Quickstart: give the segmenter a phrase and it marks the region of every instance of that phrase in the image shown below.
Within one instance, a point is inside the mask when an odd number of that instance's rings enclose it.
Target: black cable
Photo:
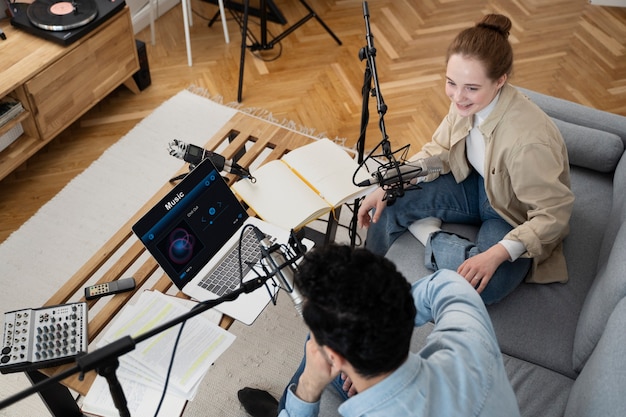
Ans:
[[[246,48],[250,49],[253,56],[265,62],[271,62],[276,60],[282,56],[283,47],[280,41],[276,44],[280,47],[279,48],[277,55],[271,58],[265,58],[259,54],[263,51],[268,51],[269,49],[263,47],[259,41],[249,29],[247,32],[247,38],[252,42],[251,46],[246,43]],[[229,11],[240,28],[240,32],[243,32],[243,13],[238,13],[230,9]],[[276,39],[274,35],[270,30],[266,28],[268,34],[272,39]],[[262,26],[261,25],[260,21],[252,21],[252,23],[258,26]],[[249,15],[248,20],[248,24],[251,23]],[[256,51],[252,48],[258,48]],[[273,50],[274,45],[272,45]]]
[[[172,353],[165,380],[163,389],[159,403],[155,412],[154,416],[157,417],[165,397],[169,383],[171,372],[173,368],[174,359],[176,354],[177,349],[186,321],[182,322],[175,341],[173,348]],[[197,306],[197,305],[192,308],[193,311]]]
[[[177,349],[186,321],[182,322],[175,341],[172,352],[162,393],[154,416],[157,417],[165,397],[169,383],[170,378]],[[243,237],[246,230],[255,226],[248,224],[241,230],[238,247],[238,257],[240,286],[243,286],[243,266],[241,250]],[[200,307],[203,304],[200,302],[194,306],[191,310],[192,311]]]
[[[268,58],[263,57],[260,52],[264,51],[268,51],[268,49],[260,49],[257,51],[251,51],[252,55],[258,59],[265,62],[272,62],[278,59],[282,56],[283,46],[281,42],[276,43],[279,47],[278,53],[274,57]],[[234,21],[241,27],[243,23],[242,19],[240,15],[236,15],[234,11],[229,9],[231,17],[226,19],[228,21]],[[208,17],[201,14],[192,8],[191,10],[194,15],[205,21],[209,22],[213,19]],[[253,45],[247,45],[248,49],[255,44],[259,44],[258,40],[254,36],[249,34],[249,37],[252,37]],[[252,23],[260,27],[260,22],[256,21],[250,21],[250,15],[249,18],[248,23]],[[275,39],[275,35],[268,29],[267,31],[270,37]]]
[[[349,239],[352,239],[353,235],[355,238],[355,245],[358,246],[362,245],[363,241],[362,238],[358,232],[356,232],[356,227],[354,227],[354,220],[351,215],[351,219],[348,225],[343,224],[336,220],[337,224],[337,227],[347,230]],[[349,209],[352,214],[355,210],[355,203],[344,203],[344,207],[345,205]],[[323,223],[330,223],[330,220],[319,218],[315,220]],[[332,213],[328,215],[332,215]]]

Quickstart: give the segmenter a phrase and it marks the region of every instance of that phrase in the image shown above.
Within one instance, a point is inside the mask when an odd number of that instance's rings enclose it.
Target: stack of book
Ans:
[[[22,104],[18,101],[10,97],[6,97],[1,99],[0,100],[0,152],[7,147],[23,133],[23,128],[20,122],[16,124],[8,130],[1,128],[21,114],[24,110]]]
[[[18,101],[10,97],[6,97],[0,100],[0,128],[20,114],[23,110],[22,104]]]

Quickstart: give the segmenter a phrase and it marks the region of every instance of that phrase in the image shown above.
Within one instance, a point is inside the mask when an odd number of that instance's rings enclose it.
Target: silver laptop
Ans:
[[[258,263],[261,257],[259,240],[249,225],[254,225],[274,243],[289,245],[290,232],[249,215],[210,161],[206,159],[192,171],[131,228],[177,287],[185,294],[198,301],[214,299],[239,287],[241,282],[245,282],[264,273]],[[263,287],[247,294],[241,294],[236,300],[223,303],[215,307],[220,312],[248,325],[252,324],[271,299],[269,290]]]

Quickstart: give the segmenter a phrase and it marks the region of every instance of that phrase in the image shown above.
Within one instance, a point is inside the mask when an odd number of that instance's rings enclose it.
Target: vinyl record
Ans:
[[[61,0],[37,0],[27,7],[27,15],[30,22],[35,26],[39,28],[51,31],[65,31],[83,26],[92,21],[98,15],[98,9],[95,0],[73,0],[69,1]]]

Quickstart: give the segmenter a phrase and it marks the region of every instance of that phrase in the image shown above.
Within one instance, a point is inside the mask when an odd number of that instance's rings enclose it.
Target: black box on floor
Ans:
[[[140,68],[133,76],[133,78],[137,85],[140,90],[144,90],[146,88],[151,85],[151,80],[148,62],[146,47],[145,43],[139,40],[136,40],[136,44],[138,53]]]

